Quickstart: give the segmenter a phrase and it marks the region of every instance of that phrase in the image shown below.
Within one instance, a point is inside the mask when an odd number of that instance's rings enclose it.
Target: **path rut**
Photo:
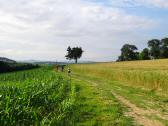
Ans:
[[[150,109],[151,110],[146,110],[142,108],[138,107],[134,104],[130,102],[130,101],[119,95],[115,93],[113,92],[115,91],[110,91],[112,92],[112,96],[113,94],[121,103],[129,108],[129,112],[125,113],[126,116],[133,117],[136,124],[136,125],[151,126],[164,126],[160,121],[156,120],[149,119],[147,116],[150,116],[154,114],[155,115],[159,117],[160,118],[164,119],[167,117],[162,117],[162,115],[157,111]],[[75,78],[77,80],[84,81],[90,83],[95,86],[98,85],[98,84],[92,81],[88,80],[83,80]]]
[[[149,116],[153,114],[159,114],[154,111],[150,110],[145,110],[142,108],[137,107],[135,104],[133,104],[128,100],[121,96],[116,94],[113,92],[111,93],[121,102],[128,107],[129,107],[129,109],[130,111],[125,114],[127,115],[134,118],[135,122],[140,125],[147,126],[164,126],[160,121],[156,120],[152,120],[146,117],[148,114]]]

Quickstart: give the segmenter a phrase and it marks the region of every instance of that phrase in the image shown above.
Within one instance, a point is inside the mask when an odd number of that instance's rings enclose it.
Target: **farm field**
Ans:
[[[29,70],[0,74],[0,126],[31,126],[29,125],[38,126],[168,126],[168,90],[167,88],[168,60],[156,60],[154,61],[119,62],[107,63],[83,64],[74,64],[67,67],[66,68],[70,67],[72,71],[71,76],[67,76],[67,71],[63,72],[56,72],[53,66],[41,66],[40,68]]]
[[[102,92],[98,89],[94,90],[95,87],[84,81],[69,78],[66,74],[54,71],[53,67],[42,66],[41,68],[30,70],[22,71],[18,72],[6,73],[0,75],[0,126],[28,126],[32,125],[39,126],[65,126],[102,125],[108,125],[129,126],[133,125],[131,118],[124,116],[123,112],[125,108],[119,103],[115,97],[111,97],[111,94],[102,90]],[[107,103],[110,102],[110,104]]]
[[[0,0],[0,126],[168,126],[168,27],[168,0]]]
[[[72,119],[73,111],[75,104],[75,85],[72,84],[69,79],[64,77],[53,71],[52,67],[44,67],[36,69],[18,72],[9,73],[1,74],[0,77],[0,126],[28,126],[32,125],[36,126],[65,125],[73,123]]]
[[[88,84],[84,86],[92,87],[92,93],[95,93],[98,98],[99,94],[103,98],[98,101],[102,103],[106,102],[106,106],[111,106],[111,112],[109,109],[108,114],[105,112],[103,107],[99,108],[101,112],[107,115],[110,113],[112,117],[114,103],[111,101],[116,101],[116,103],[123,107],[122,112],[123,116],[127,121],[132,119],[132,125],[156,126],[168,126],[168,82],[168,60],[156,60],[152,61],[141,61],[121,62],[107,63],[87,64],[71,65],[72,73],[72,78]],[[113,125],[109,124],[103,123],[100,125]],[[101,119],[97,116],[95,120],[99,120]],[[87,110],[90,112],[92,110]],[[122,125],[121,123],[117,125]],[[101,116],[104,117],[106,116]]]

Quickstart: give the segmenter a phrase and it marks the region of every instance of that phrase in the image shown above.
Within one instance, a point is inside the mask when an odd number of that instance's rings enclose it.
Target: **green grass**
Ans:
[[[166,66],[167,60],[165,61],[160,60],[155,62],[149,63],[147,61],[139,62],[113,63],[93,64],[71,65],[72,70],[72,74],[71,78],[67,76],[67,74],[54,71],[52,67],[43,66],[43,67],[36,69],[17,72],[0,74],[0,125],[5,126],[31,126],[29,125],[38,126],[129,126],[136,125],[132,117],[125,116],[125,114],[129,109],[116,98],[113,93],[123,96],[132,103],[141,108],[158,110],[163,115],[168,114],[168,101],[166,92],[167,82],[168,82],[167,78],[162,79],[168,75],[163,73],[167,72],[168,67]],[[159,120],[166,125],[168,124],[168,120],[160,118],[155,115],[146,117]]]
[[[78,82],[77,88],[78,86],[78,92],[77,103],[79,107],[78,110],[78,116],[77,120],[76,125],[83,126],[132,126],[133,124],[132,119],[123,115],[125,114],[122,112],[126,111],[126,107],[125,109],[110,92],[103,90],[100,89],[102,88],[98,86],[100,85],[94,85],[83,80],[79,80],[73,79],[77,84]]]
[[[162,84],[163,79],[167,83],[167,78],[163,78],[167,76],[167,74],[162,73],[166,73],[167,69],[166,70],[167,66],[166,64],[168,60],[158,60],[160,61],[155,61],[131,62],[115,63],[89,64],[71,65],[72,70],[73,74],[72,74],[74,78],[79,78],[83,80],[84,81],[92,82],[97,84],[99,88],[105,92],[107,93],[103,95],[109,97],[107,98],[111,98],[114,96],[107,95],[108,93],[106,92],[114,92],[122,96],[128,100],[132,103],[139,107],[147,110],[150,109],[156,110],[163,116],[167,115],[168,113],[168,103],[167,92],[166,94],[168,84],[164,83]],[[162,119],[158,117],[157,116],[157,120],[161,120],[160,121],[167,126],[168,122],[168,119]],[[156,119],[155,114],[150,117],[152,119]],[[159,88],[153,88],[157,85],[160,85]],[[142,77],[143,75],[146,80],[144,80],[140,77]],[[163,74],[163,76],[159,76],[158,77],[158,73],[161,75]],[[138,66],[135,68],[136,64]],[[162,71],[162,68],[166,68],[164,69]]]
[[[145,110],[151,109],[159,111],[161,115],[167,115],[168,113],[168,106],[167,97],[157,95],[157,93],[156,92],[152,90],[148,91],[138,87],[138,88],[133,87],[125,85],[126,84],[116,81],[115,81],[103,79],[101,77],[87,76],[79,74],[75,73],[77,74],[72,75],[75,77],[73,78],[78,78],[82,80],[82,82],[88,82],[85,84],[85,88],[87,84],[96,83],[97,85],[97,92],[101,92],[99,91],[105,92],[102,94],[105,99],[112,99],[117,102],[116,106],[117,105],[123,113],[127,111],[127,107],[126,109],[121,103],[120,108],[118,104],[119,104],[119,101],[112,96],[111,92],[114,92],[118,94],[119,95],[123,96],[127,99],[132,103],[141,108],[147,109]],[[167,126],[168,122],[168,118],[167,120],[159,118],[158,116],[156,119],[156,115],[153,115],[148,118],[153,119],[155,119],[160,121]],[[113,105],[112,103],[111,108],[115,108],[116,107],[114,103]],[[131,118],[125,118],[128,122],[129,122]],[[120,112],[111,114],[111,116],[112,116],[118,113]],[[100,100],[102,104],[103,101],[104,100]],[[117,119],[117,118],[113,120],[113,121]],[[87,94],[86,92],[85,96]],[[133,123],[129,124],[130,125]],[[106,114],[105,112],[104,114]],[[95,92],[95,89],[94,90]]]
[[[123,107],[111,93],[100,89],[99,85],[92,85],[85,81],[67,77],[65,74],[56,72],[50,67],[44,66],[38,69],[28,70],[19,72],[7,73],[0,75],[0,125],[5,126],[28,126],[32,125],[39,126],[109,126],[113,125],[118,126],[129,126],[133,125],[132,119],[124,116],[124,112],[127,109]]]

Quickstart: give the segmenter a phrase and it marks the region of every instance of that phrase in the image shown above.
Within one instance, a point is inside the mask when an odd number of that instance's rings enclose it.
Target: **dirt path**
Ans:
[[[127,115],[134,118],[135,122],[140,125],[147,126],[164,126],[162,123],[157,120],[151,120],[145,116],[148,116],[146,115],[150,116],[154,114],[158,116],[159,115],[160,117],[160,114],[153,110],[145,110],[141,108],[140,108],[133,104],[129,101],[123,97],[118,95],[113,92],[112,94],[121,102],[125,105],[130,108],[130,111],[125,114]]]
[[[158,111],[150,109],[146,110],[142,108],[138,107],[134,104],[130,102],[130,101],[119,95],[115,93],[114,92],[113,90],[112,93],[121,103],[129,108],[129,112],[125,113],[126,116],[133,117],[135,122],[137,125],[150,126],[164,126],[161,122],[157,120],[150,119],[146,116],[150,116],[154,115],[162,119],[167,119],[167,117],[162,116]],[[91,86],[97,86],[98,84],[92,81],[88,80],[84,80],[75,78],[76,80],[85,81],[91,84],[93,85]]]

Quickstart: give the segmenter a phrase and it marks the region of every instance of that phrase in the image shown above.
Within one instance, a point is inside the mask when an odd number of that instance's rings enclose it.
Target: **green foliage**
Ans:
[[[7,63],[3,62],[0,61],[0,72],[8,71],[9,67],[9,65]]]
[[[136,46],[134,45],[126,44],[122,47],[121,52],[121,56],[119,56],[117,61],[124,61],[141,60],[146,60],[155,59],[168,58],[168,38],[165,38],[161,40],[155,39],[149,40],[147,44],[148,44],[148,48],[144,48],[142,52],[136,52],[134,51],[138,50]]]
[[[121,52],[121,57],[120,55],[118,61],[126,61],[137,60],[138,58],[138,52],[136,52],[137,48],[135,45],[126,44],[122,47]]]
[[[76,47],[72,48],[69,46],[67,50],[68,53],[65,57],[70,60],[73,59],[74,59],[77,64],[77,60],[80,58],[81,58],[83,51],[81,47]]]
[[[143,50],[140,54],[140,55],[139,59],[142,60],[150,60],[150,55],[149,50],[150,49],[147,48],[143,49]]]
[[[168,38],[165,38],[161,40],[161,51],[160,52],[161,58],[168,58]]]
[[[66,79],[61,76],[50,70],[52,68],[40,68],[34,70],[10,73],[0,75],[0,126],[19,126],[42,125],[48,125],[46,126],[55,125],[66,125],[70,119],[70,114],[73,110],[75,105],[75,88],[68,79]],[[68,120],[67,122],[67,118],[69,118]]]
[[[17,63],[9,63],[0,61],[0,73],[8,72],[17,71],[31,69],[40,67],[37,65],[29,64],[23,63],[25,64]]]
[[[154,59],[158,59],[160,56],[160,44],[161,44],[160,40],[156,39],[151,39],[153,40],[148,41],[148,46],[150,50],[150,54]]]

